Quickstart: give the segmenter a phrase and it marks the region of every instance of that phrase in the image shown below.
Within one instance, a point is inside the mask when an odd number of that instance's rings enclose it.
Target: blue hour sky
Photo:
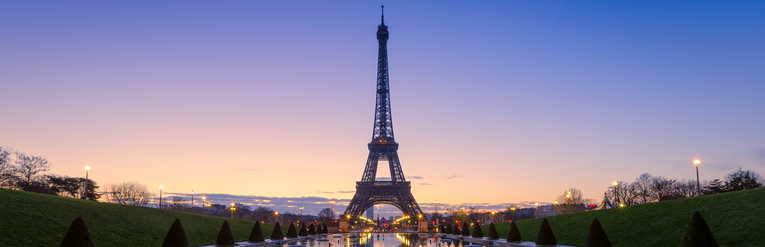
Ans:
[[[139,180],[156,193],[160,184],[169,193],[214,193],[240,196],[350,199],[364,169],[372,128],[377,58],[376,26],[380,23],[380,4],[386,4],[386,24],[390,27],[389,53],[392,112],[402,166],[413,185],[413,194],[428,212],[434,199],[446,205],[549,202],[572,186],[582,190],[586,198],[599,199],[612,180],[631,181],[644,172],[676,179],[695,179],[692,159],[701,158],[701,180],[720,178],[739,167],[765,174],[765,45],[765,2],[759,1],[395,1],[381,2],[345,1],[326,2],[310,1],[80,1],[74,2],[0,1],[0,145],[50,159],[52,173],[81,177],[84,165],[92,166],[91,177],[100,184]],[[329,204],[317,199],[315,212]]]

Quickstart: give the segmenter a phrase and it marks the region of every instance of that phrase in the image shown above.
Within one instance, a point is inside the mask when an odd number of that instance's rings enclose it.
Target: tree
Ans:
[[[561,206],[557,206],[557,212],[565,212],[566,214],[571,213],[584,211],[583,206],[580,209],[580,204],[584,206],[585,200],[583,197],[583,193],[579,190],[573,187],[568,190],[563,192],[562,194],[557,197],[557,200]],[[566,196],[569,195],[569,197]]]
[[[16,158],[15,162],[18,166],[16,168],[16,173],[20,174],[22,186],[32,184],[34,178],[38,173],[48,171],[50,166],[49,162],[45,159],[40,156],[35,156],[27,155],[24,153],[16,152]]]
[[[636,194],[641,202],[644,204],[650,202],[651,186],[651,182],[652,176],[648,173],[644,173],[636,178],[635,182],[633,184]]]
[[[595,218],[592,222],[585,241],[585,247],[612,247],[611,243],[605,232],[597,218]]]
[[[216,244],[217,245],[234,245],[235,241],[232,232],[228,223],[225,219],[217,237]]]
[[[171,226],[171,227],[166,235],[162,244],[162,247],[189,247],[188,239],[181,223],[177,217]]]
[[[98,200],[102,195],[97,192],[98,186],[95,181],[83,178],[63,176],[53,174],[45,176],[46,182],[55,192],[59,196],[84,199],[86,189],[89,200]],[[84,187],[87,183],[87,188]]]
[[[172,201],[168,208],[168,209],[176,211],[186,211],[189,206],[186,202],[182,197],[173,197]]]
[[[87,227],[82,217],[78,216],[72,223],[69,228],[60,246],[74,246],[91,247],[95,247],[94,243]]]
[[[681,247],[717,247],[718,245],[710,229],[705,221],[698,211],[695,211],[689,224],[687,229],[686,234],[681,243]]]
[[[273,214],[274,211],[270,208],[266,207],[257,207],[252,213],[253,217],[255,221],[267,221],[269,220],[269,216]]]
[[[734,191],[752,189],[759,188],[763,186],[759,181],[762,181],[759,174],[755,172],[749,170],[743,171],[740,167],[739,169],[731,173],[726,176],[726,191]]]
[[[555,236],[549,225],[548,221],[544,218],[541,223],[535,243],[537,244],[535,245],[557,245],[557,241]]]
[[[16,168],[12,161],[13,160],[11,155],[15,152],[11,149],[0,146],[0,187],[11,188],[16,177],[15,174]]]
[[[655,176],[651,181],[651,191],[652,197],[654,201],[664,201],[668,200],[677,199],[677,196],[674,191],[674,185],[678,181],[664,178],[660,176]]]
[[[133,181],[135,182],[126,182],[115,184],[111,184],[107,185],[107,189],[110,192],[106,192],[107,198],[110,201],[114,203],[128,205],[144,206],[148,205],[148,201],[150,196],[146,185]]]
[[[326,209],[322,209],[318,214],[319,218],[323,220],[332,219],[334,218],[334,213],[331,208],[324,208]]]

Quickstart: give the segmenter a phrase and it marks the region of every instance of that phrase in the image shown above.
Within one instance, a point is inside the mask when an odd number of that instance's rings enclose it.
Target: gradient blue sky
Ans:
[[[414,195],[422,205],[436,200],[451,205],[470,203],[500,205],[522,202],[550,202],[569,187],[582,189],[586,198],[599,199],[612,180],[631,181],[643,172],[679,179],[695,178],[691,159],[702,158],[701,180],[719,178],[739,167],[765,173],[765,45],[765,1],[414,1],[332,1],[105,1],[0,1],[0,145],[50,159],[53,173],[81,177],[85,165],[93,166],[91,177],[101,184],[129,181],[145,182],[155,193],[161,183],[169,193],[212,193],[264,197],[308,197],[348,199],[363,171],[372,129],[377,54],[376,27],[380,23],[379,4],[386,4],[386,24],[390,26],[389,55],[393,118],[404,173],[412,178]]]

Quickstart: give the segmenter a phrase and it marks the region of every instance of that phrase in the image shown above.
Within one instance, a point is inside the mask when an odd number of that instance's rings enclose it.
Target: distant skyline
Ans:
[[[377,56],[376,28],[380,20],[380,5],[385,4],[385,22],[391,32],[388,44],[392,114],[402,167],[419,204],[427,212],[435,199],[444,205],[503,205],[526,202],[551,202],[571,186],[582,190],[585,198],[599,200],[612,181],[632,181],[643,172],[675,179],[696,179],[692,159],[701,158],[700,180],[720,179],[739,167],[765,174],[765,82],[765,2],[649,1],[645,2],[562,1],[462,2],[286,2],[282,1],[170,2],[62,2],[0,1],[0,106],[0,145],[50,160],[52,174],[84,176],[83,166],[91,166],[90,177],[101,185],[138,180],[156,194],[162,184],[166,193],[204,193],[225,195],[220,200],[275,198],[311,198],[320,209],[319,198],[349,200],[362,175],[372,134]]]

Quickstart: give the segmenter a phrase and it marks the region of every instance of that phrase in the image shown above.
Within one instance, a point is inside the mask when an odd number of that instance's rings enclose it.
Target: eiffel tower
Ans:
[[[394,138],[391,114],[388,73],[387,42],[389,37],[388,28],[384,23],[384,11],[381,24],[378,26],[377,37],[379,43],[376,98],[375,117],[372,140],[368,145],[369,154],[361,181],[357,182],[356,193],[343,214],[344,219],[355,219],[370,207],[377,204],[388,204],[396,207],[402,211],[405,216],[410,216],[416,221],[423,213],[411,192],[411,185],[406,180],[402,170],[397,152],[398,146]],[[379,160],[388,161],[391,181],[376,181],[376,174]]]

